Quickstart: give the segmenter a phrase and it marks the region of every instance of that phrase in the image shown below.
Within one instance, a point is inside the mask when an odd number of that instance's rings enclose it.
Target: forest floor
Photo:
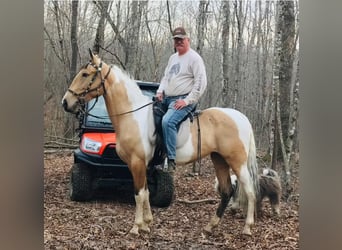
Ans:
[[[132,188],[127,187],[99,192],[91,202],[75,202],[70,200],[68,194],[69,172],[73,162],[72,153],[65,152],[63,153],[45,154],[44,159],[44,243],[45,249],[197,249],[299,249],[299,200],[298,165],[295,170],[293,178],[294,184],[294,191],[288,202],[282,201],[280,206],[281,214],[278,218],[273,216],[268,200],[263,201],[263,217],[258,219],[252,229],[252,236],[243,236],[241,233],[243,229],[244,221],[240,213],[234,215],[227,209],[218,227],[214,229],[211,235],[204,234],[203,229],[215,213],[219,203],[219,198],[214,189],[214,169],[208,159],[202,159],[201,176],[191,177],[192,165],[178,166],[174,176],[175,194],[174,200],[168,208],[160,208],[152,207],[154,220],[149,234],[143,233],[138,236],[133,236],[128,233],[134,222],[135,206]],[[183,201],[188,200],[192,201],[204,199],[209,201],[190,204]]]

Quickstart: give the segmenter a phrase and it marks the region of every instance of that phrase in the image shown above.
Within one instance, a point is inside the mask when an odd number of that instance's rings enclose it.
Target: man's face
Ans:
[[[190,45],[189,40],[189,38],[183,38],[185,39],[179,38],[174,38],[174,46],[180,55],[181,55],[188,51]]]

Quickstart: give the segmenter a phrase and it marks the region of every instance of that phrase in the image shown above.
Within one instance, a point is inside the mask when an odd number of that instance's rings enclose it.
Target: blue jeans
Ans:
[[[166,96],[163,100],[163,104],[168,108],[162,119],[162,126],[164,141],[167,151],[168,159],[176,160],[176,152],[177,134],[180,123],[194,108],[197,104],[190,104],[178,110],[175,109],[174,106],[175,101],[179,99],[184,99],[187,95],[181,96]]]

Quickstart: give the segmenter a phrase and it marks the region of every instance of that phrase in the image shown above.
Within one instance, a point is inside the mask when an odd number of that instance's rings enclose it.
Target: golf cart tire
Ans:
[[[79,163],[75,163],[72,167],[70,182],[69,193],[70,199],[73,201],[89,201],[92,197],[93,191],[92,184],[93,180],[93,176],[91,171],[89,167],[85,164]]]
[[[148,187],[149,185],[150,195],[150,202],[152,206],[161,207],[167,207],[171,204],[173,199],[174,189],[173,177],[168,173],[158,169],[155,169],[149,176]]]

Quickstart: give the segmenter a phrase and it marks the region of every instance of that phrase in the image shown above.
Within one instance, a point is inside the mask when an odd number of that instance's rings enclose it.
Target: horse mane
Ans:
[[[81,66],[81,69],[86,69],[89,64],[89,62],[85,63]]]
[[[130,74],[122,69],[116,65],[112,65],[112,69],[114,73],[115,77],[117,81],[114,84],[124,83],[127,89],[127,93],[130,100],[135,103],[140,104],[144,102],[148,101],[148,97],[143,94],[136,81],[132,78]]]

